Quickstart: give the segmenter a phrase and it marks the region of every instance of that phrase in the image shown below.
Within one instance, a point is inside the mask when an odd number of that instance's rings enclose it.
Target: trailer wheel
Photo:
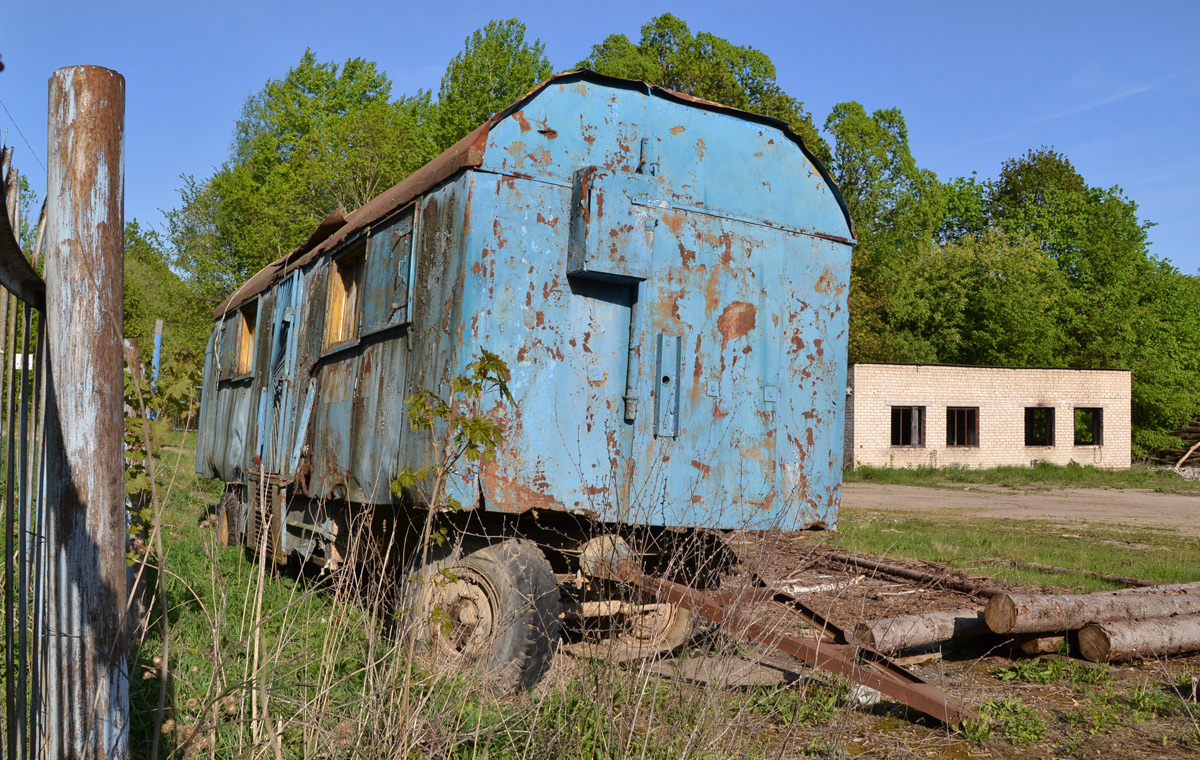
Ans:
[[[701,632],[700,619],[688,610],[670,603],[649,603],[636,613],[621,616],[617,629],[609,640],[605,655],[614,661],[631,662],[674,654],[692,642]]]
[[[399,616],[408,622],[415,644],[423,650],[431,667],[477,671],[496,692],[532,687],[547,673],[558,641],[562,608],[556,578],[545,556],[531,541],[506,539],[493,544],[462,547],[411,571],[401,586],[402,600]]]
[[[236,546],[241,544],[243,540],[242,518],[245,507],[245,503],[240,486],[228,485],[223,493],[216,511],[217,523],[217,539],[219,544],[225,546]]]

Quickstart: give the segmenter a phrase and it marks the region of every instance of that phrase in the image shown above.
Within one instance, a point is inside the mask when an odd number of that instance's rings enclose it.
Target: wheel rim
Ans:
[[[422,609],[427,615],[427,635],[437,651],[467,661],[479,660],[490,651],[490,645],[497,632],[496,609],[496,592],[485,577],[469,568],[455,567],[425,580]]]
[[[226,512],[223,508],[218,511],[217,518],[217,541],[222,546],[227,546],[230,544],[229,529],[229,519]]]
[[[648,605],[649,608],[629,616],[626,621],[628,626],[623,635],[629,642],[647,649],[653,649],[670,645],[670,640],[678,625],[682,622],[680,618],[684,613],[676,605],[665,603]]]

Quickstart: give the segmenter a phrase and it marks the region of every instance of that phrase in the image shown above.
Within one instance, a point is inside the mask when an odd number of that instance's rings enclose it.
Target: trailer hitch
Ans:
[[[797,658],[812,666],[847,678],[950,725],[959,725],[965,720],[979,720],[975,712],[947,695],[944,691],[898,665],[882,654],[856,642],[846,632],[790,594],[769,588],[755,575],[753,588],[731,592],[703,591],[679,583],[645,574],[628,552],[614,551],[611,546],[604,561],[592,558],[587,569],[590,573],[639,589],[662,601],[682,607],[715,623],[734,636],[756,642]],[[747,606],[764,602],[774,602],[787,608],[814,628],[812,638],[789,634],[778,621],[761,622],[734,610],[734,606]]]

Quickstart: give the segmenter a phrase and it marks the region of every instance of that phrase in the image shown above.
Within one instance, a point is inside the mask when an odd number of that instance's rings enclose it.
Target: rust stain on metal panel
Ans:
[[[733,303],[726,307],[717,321],[717,328],[723,338],[722,349],[726,346],[729,341],[744,336],[756,326],[756,320],[757,308],[751,304],[739,301]]]
[[[522,110],[517,110],[512,113],[512,116],[519,125],[521,132],[531,131],[532,127]]]
[[[838,284],[834,276],[832,275],[828,266],[826,266],[822,274],[817,281],[814,289],[818,292],[825,294],[833,292],[839,296],[844,290],[842,286]]]
[[[486,467],[480,476],[481,482],[488,499],[488,508],[503,512],[517,514],[536,509],[555,510],[564,510],[564,505],[552,496],[538,491],[519,482],[508,479],[496,473],[494,464]]]

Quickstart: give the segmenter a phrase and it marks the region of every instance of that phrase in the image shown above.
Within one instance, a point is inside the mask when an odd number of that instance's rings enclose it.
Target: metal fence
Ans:
[[[122,371],[124,78],[100,67],[80,66],[58,70],[50,79],[47,199],[36,228],[36,242],[22,248],[19,184],[10,149],[4,149],[0,173],[6,214],[0,214],[0,374],[4,512],[5,685],[4,744],[6,758],[125,758],[128,754],[127,589],[123,457],[123,378]]]

